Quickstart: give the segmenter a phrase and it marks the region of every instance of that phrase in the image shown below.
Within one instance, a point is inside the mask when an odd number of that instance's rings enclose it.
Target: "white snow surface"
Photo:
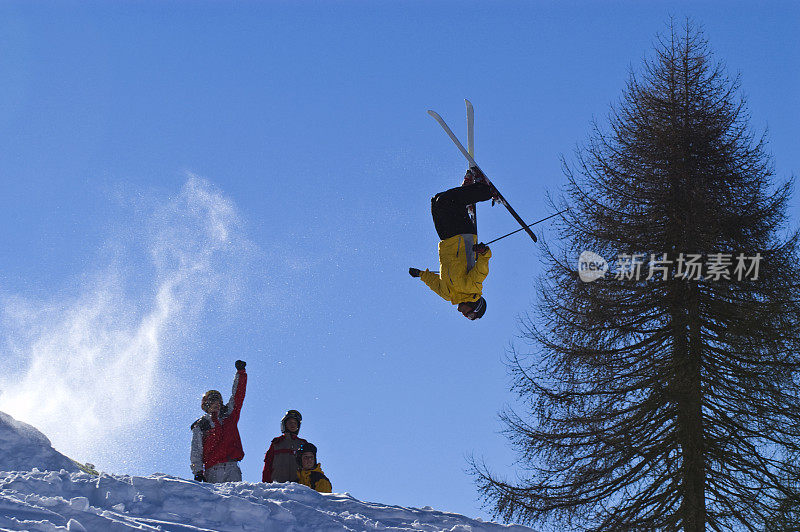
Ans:
[[[411,508],[359,501],[348,494],[322,494],[299,484],[232,483],[207,484],[163,474],[141,477],[103,473],[98,476],[79,471],[73,462],[53,449],[48,439],[36,429],[0,412],[0,531],[11,530],[92,532],[139,531],[281,531],[442,531],[463,532],[496,531],[522,532],[530,529],[518,525],[506,526],[428,508]]]
[[[53,448],[49,439],[33,426],[23,423],[0,411],[0,471],[29,470],[35,468],[46,470],[66,470],[72,472],[80,470],[74,462]]]

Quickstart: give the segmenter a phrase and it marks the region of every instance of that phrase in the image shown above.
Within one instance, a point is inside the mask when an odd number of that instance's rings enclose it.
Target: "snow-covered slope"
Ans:
[[[74,462],[62,454],[53,449],[50,440],[38,430],[32,426],[19,421],[0,411],[0,471],[30,470],[36,468],[43,470],[66,470],[72,472],[80,470]]]
[[[526,531],[525,527],[500,525],[427,508],[419,509],[364,502],[345,494],[320,494],[299,484],[232,483],[211,485],[160,474],[143,477],[103,474],[99,476],[77,471],[70,460],[53,450],[48,439],[35,429],[0,413],[0,468],[7,469],[9,465],[17,471],[0,471],[0,530],[115,532],[132,530],[191,531],[374,531]]]
[[[107,531],[149,530],[182,531],[212,530],[217,531],[371,531],[378,530],[401,531],[474,531],[529,530],[522,527],[508,527],[429,509],[417,509],[362,502],[346,494],[320,494],[302,485],[292,484],[235,483],[210,485],[164,475],[141,477],[102,475],[98,477],[83,473],[61,472],[24,472],[0,473],[0,529],[50,531],[57,525],[68,530]]]

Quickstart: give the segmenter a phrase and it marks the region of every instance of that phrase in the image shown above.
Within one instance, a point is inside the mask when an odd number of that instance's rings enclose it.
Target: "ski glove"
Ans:
[[[205,482],[206,480],[203,472],[201,471],[196,473],[195,473],[194,477],[195,481],[201,482]]]
[[[413,268],[409,268],[409,274],[413,277],[417,278],[421,276],[421,270],[411,267]]]
[[[244,370],[246,365],[246,362],[241,360],[237,360],[235,363],[235,368],[238,370],[236,371]]]
[[[473,245],[473,250],[477,252],[478,254],[482,254],[486,253],[489,249],[487,245],[483,243],[481,243]]]

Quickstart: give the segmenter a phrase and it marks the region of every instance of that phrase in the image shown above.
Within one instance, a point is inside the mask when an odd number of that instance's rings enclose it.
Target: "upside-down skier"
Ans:
[[[413,277],[419,277],[432,290],[444,299],[457,306],[458,311],[472,321],[482,317],[486,309],[486,301],[482,296],[482,284],[488,273],[488,262],[491,257],[491,250],[485,244],[477,243],[477,232],[475,224],[468,214],[467,206],[499,196],[498,192],[488,181],[480,170],[473,167],[468,170],[461,186],[436,194],[431,200],[431,213],[437,233],[441,240],[438,245],[440,268],[439,274],[427,270],[421,271],[416,268],[409,268],[409,274]]]

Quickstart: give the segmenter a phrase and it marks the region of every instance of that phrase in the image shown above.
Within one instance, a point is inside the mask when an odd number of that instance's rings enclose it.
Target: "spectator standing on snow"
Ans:
[[[303,443],[296,453],[296,460],[298,468],[297,474],[299,483],[307,486],[321,493],[332,493],[332,486],[330,481],[325,475],[321,468],[321,464],[317,462],[317,447],[311,443]]]
[[[280,424],[282,435],[273,439],[264,459],[265,463],[262,475],[262,482],[297,482],[297,467],[294,454],[306,440],[298,437],[302,416],[297,410],[288,410],[282,419]]]
[[[243,459],[244,454],[237,426],[245,394],[247,379],[244,361],[238,360],[234,363],[237,371],[234,379],[231,398],[227,404],[223,404],[222,394],[216,390],[210,390],[203,395],[200,407],[207,413],[191,425],[192,437],[190,460],[195,480],[213,483],[242,481],[242,475],[237,462]]]

